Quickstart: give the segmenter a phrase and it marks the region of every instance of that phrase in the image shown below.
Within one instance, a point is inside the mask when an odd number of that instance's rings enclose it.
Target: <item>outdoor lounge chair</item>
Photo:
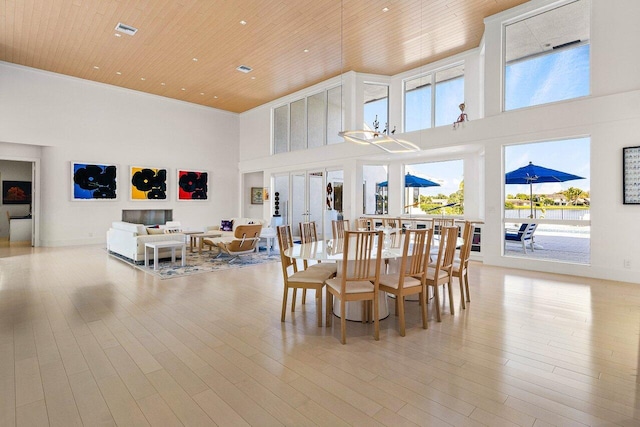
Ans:
[[[505,233],[505,247],[507,242],[518,242],[522,244],[523,250],[526,255],[527,252],[526,245],[529,244],[532,251],[534,251],[534,243],[533,236],[538,224],[532,224],[522,223],[519,229],[516,233],[511,233],[509,232]]]

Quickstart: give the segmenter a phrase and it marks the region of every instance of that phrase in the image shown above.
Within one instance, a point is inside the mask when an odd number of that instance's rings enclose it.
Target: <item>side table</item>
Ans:
[[[185,267],[186,263],[186,244],[182,241],[161,241],[157,242],[151,242],[145,243],[145,267],[149,267],[149,254],[148,249],[153,249],[154,270],[159,270],[159,260],[158,255],[159,249],[167,248],[171,248],[171,262],[174,263],[175,261],[175,252],[176,248],[181,248],[181,266]]]

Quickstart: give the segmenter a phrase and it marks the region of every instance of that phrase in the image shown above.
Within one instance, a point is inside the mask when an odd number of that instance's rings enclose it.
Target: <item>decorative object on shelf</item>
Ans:
[[[279,210],[279,203],[280,205],[279,198],[279,192],[275,192],[274,197],[274,217],[280,217]]]
[[[131,200],[167,200],[167,169],[140,167],[131,166],[131,182],[130,194]]]
[[[116,186],[117,188],[117,167],[113,165],[92,164],[83,162],[72,162],[72,187],[71,192],[72,196],[72,200],[115,200],[117,197]]]
[[[259,187],[251,187],[251,204],[263,204],[263,188]]]
[[[467,114],[464,112],[465,108],[466,107],[464,102],[459,105],[459,108],[461,112],[461,113],[453,124],[453,128],[455,131],[458,127],[463,126],[465,122],[469,121]]]
[[[327,195],[326,198],[327,210],[332,210],[333,204],[333,191],[332,184],[328,182],[326,190]]]
[[[640,146],[634,147],[623,147],[623,204],[640,204]]]
[[[264,187],[266,188],[263,188],[263,201],[268,201],[269,199],[269,195],[268,188]]]
[[[178,200],[207,200],[208,184],[208,172],[204,171],[200,171],[178,170],[177,174],[178,182]]]

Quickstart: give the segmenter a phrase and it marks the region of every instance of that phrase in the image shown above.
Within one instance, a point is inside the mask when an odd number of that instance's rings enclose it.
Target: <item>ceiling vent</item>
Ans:
[[[120,23],[118,23],[114,30],[127,34],[131,36],[135,35],[138,30],[137,28]]]
[[[236,70],[237,70],[244,73],[248,73],[252,71],[252,68],[248,66],[244,65],[241,65],[236,68]]]

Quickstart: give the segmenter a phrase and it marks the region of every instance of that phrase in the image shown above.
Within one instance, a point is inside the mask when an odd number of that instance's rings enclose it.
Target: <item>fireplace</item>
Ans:
[[[146,209],[142,210],[122,210],[122,221],[132,223],[148,225],[162,225],[169,221],[173,220],[172,210],[170,209],[165,210],[161,209]]]

